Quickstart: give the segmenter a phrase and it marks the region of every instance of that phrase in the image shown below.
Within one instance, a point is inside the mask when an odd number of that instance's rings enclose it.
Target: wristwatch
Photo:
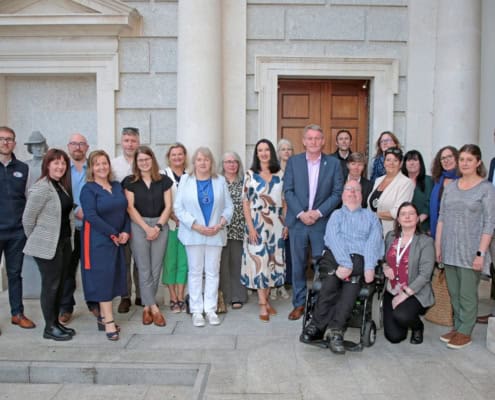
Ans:
[[[486,254],[487,253],[479,250],[476,252],[476,256],[485,257]]]
[[[156,223],[155,226],[159,228],[160,231],[164,230],[163,229],[163,225],[159,223]]]

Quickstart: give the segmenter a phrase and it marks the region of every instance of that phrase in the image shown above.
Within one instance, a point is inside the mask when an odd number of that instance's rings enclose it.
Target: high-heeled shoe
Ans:
[[[271,306],[270,303],[267,302],[266,304],[266,308],[269,314],[269,315],[273,316],[278,314],[277,313],[276,309]]]
[[[105,331],[105,324],[104,319],[101,315],[97,317],[97,325],[98,331]],[[115,324],[116,327],[118,332],[120,332],[120,326],[117,324]]]
[[[119,332],[116,325],[115,325],[116,329],[115,331],[111,332],[106,332],[107,339],[111,341],[115,341],[119,340]],[[114,320],[106,322],[105,321],[105,325],[114,324],[116,324]]]
[[[263,322],[268,323],[270,319],[270,315],[268,311],[267,304],[265,303],[259,303],[260,309],[259,319]],[[267,310],[267,314],[261,314],[262,308],[264,305],[265,307],[266,312]]]

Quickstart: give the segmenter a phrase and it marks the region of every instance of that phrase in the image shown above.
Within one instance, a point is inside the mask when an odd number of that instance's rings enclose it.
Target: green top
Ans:
[[[433,182],[431,176],[425,175],[425,192],[421,191],[417,184],[415,188],[413,197],[412,202],[417,208],[420,214],[425,214],[429,216],[430,210],[429,206],[430,202],[430,197],[433,186]],[[429,231],[429,218],[428,218],[420,224],[423,232],[428,233]]]

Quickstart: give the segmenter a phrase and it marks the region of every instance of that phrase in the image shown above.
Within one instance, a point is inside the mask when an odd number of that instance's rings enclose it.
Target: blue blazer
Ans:
[[[179,240],[185,245],[194,245],[225,246],[227,239],[226,229],[219,230],[221,231],[213,236],[205,236],[191,229],[194,222],[202,225],[206,225],[200,206],[198,199],[197,185],[195,176],[184,174],[181,178],[174,203],[174,211],[176,216],[180,221],[178,233]],[[209,223],[209,226],[213,226],[219,223],[222,216],[230,223],[233,212],[233,205],[224,176],[218,176],[212,179],[212,183],[214,196],[213,208]]]
[[[306,152],[290,157],[287,163],[284,176],[284,193],[287,206],[286,225],[290,228],[304,227],[304,224],[296,216],[303,211],[308,211],[309,205],[309,185]],[[327,155],[322,153],[321,157],[317,188],[312,209],[320,211],[323,216],[312,227],[324,231],[331,212],[340,204],[343,187],[343,176],[339,160],[331,155]]]

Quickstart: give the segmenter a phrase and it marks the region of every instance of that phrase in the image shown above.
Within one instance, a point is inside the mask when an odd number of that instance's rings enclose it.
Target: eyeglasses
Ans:
[[[454,158],[454,155],[450,154],[451,155],[447,155],[440,158],[441,163],[442,162],[450,160]]]
[[[136,160],[138,163],[142,163],[151,162],[152,158],[150,157],[146,158],[138,159]]]
[[[381,139],[379,143],[382,144],[393,142],[393,139],[387,138],[383,138],[385,139]]]
[[[403,151],[396,147],[392,147],[385,150],[384,155],[392,154],[399,157],[400,158],[402,158],[403,153],[401,152]]]
[[[223,162],[226,164],[236,164],[239,162],[236,160],[224,160]]]
[[[10,137],[0,137],[0,142],[6,142],[4,143],[10,144],[14,142],[15,140],[14,138]]]
[[[73,147],[86,147],[87,145],[87,143],[85,142],[69,142],[69,145]]]
[[[346,186],[342,189],[345,191],[356,192],[360,192],[362,191],[360,187],[348,186]]]

